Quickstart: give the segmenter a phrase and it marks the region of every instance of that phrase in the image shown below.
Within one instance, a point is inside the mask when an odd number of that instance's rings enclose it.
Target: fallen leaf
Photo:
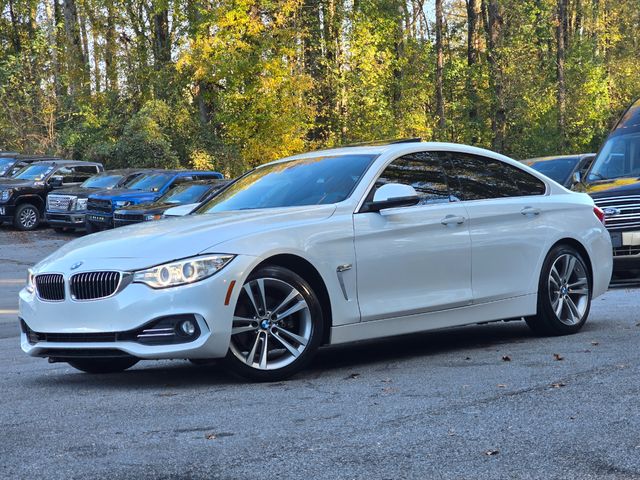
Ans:
[[[507,355],[503,355],[502,358],[503,361],[507,362],[511,361],[511,357]]]
[[[560,388],[566,386],[566,384],[562,382],[558,382],[551,384],[551,387],[556,388]]]
[[[599,345],[599,342],[595,341],[593,341],[592,340],[591,345],[595,346]]]
[[[391,383],[392,380],[389,378],[385,378],[381,380],[381,382],[386,383]]]
[[[217,438],[217,436],[213,433],[209,433],[204,435],[207,440],[212,440]]]
[[[358,373],[352,373],[348,376],[344,378],[346,379],[356,379],[361,375]]]
[[[382,389],[383,393],[387,393],[386,394],[397,392],[395,391],[397,390],[391,387],[386,387]]]
[[[557,353],[554,353],[553,356],[555,361],[560,361],[564,360],[564,357],[561,355]]]
[[[465,360],[471,360],[471,357],[465,357]]]
[[[505,384],[498,384],[497,387],[501,388],[505,388],[508,386]]]
[[[584,353],[591,353],[591,350],[590,349],[586,349],[585,348]]]
[[[164,393],[159,393],[158,396],[163,397],[170,397],[178,395],[176,394],[178,393],[168,392],[162,392]]]
[[[490,456],[498,455],[500,453],[499,450],[495,449],[497,450],[489,450],[485,452],[485,455]]]

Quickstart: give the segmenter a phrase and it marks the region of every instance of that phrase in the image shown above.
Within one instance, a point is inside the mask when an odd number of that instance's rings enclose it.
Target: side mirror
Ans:
[[[378,212],[385,209],[417,205],[420,200],[419,196],[412,186],[401,184],[390,183],[384,185],[377,189],[374,195],[373,202],[366,204],[366,212]]]
[[[573,182],[574,184],[581,183],[582,181],[582,176],[580,172],[578,171],[577,171],[573,173]]]
[[[61,176],[53,176],[49,181],[49,185],[54,188],[61,187],[63,184],[63,177]]]

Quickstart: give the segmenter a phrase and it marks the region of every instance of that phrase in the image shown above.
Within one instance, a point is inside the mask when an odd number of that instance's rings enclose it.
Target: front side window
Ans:
[[[610,180],[628,177],[636,178],[640,177],[640,133],[632,133],[630,134],[615,136],[608,139],[595,160],[587,178],[587,182],[593,182],[601,180]]]
[[[81,187],[86,188],[104,189],[108,189],[112,188],[122,181],[122,175],[114,174],[103,174],[94,176],[88,179],[82,183]]]
[[[196,203],[210,190],[211,186],[206,184],[186,184],[182,185],[178,185],[160,198],[159,202],[166,204],[183,204]]]
[[[13,165],[16,159],[12,158],[0,158],[0,176],[3,175],[8,172]]]
[[[155,173],[151,174],[144,174],[138,177],[130,184],[126,186],[131,189],[156,192],[160,190],[173,178],[174,174]]]
[[[420,198],[419,204],[450,202],[449,190],[445,174],[440,159],[428,152],[419,152],[400,157],[387,166],[376,182],[375,189],[387,183],[397,183],[412,186]]]
[[[35,181],[40,181],[44,179],[47,175],[53,171],[54,166],[47,164],[33,164],[24,168],[13,177],[19,179]]]
[[[444,164],[449,180],[452,196],[459,200],[479,200],[497,198],[533,195],[543,195],[547,189],[543,181],[516,167],[494,159],[456,152],[441,153],[445,160]]]
[[[566,183],[579,162],[579,157],[569,157],[565,158],[561,158],[539,161],[529,165],[534,169],[561,184],[565,184]]]
[[[201,207],[196,213],[211,213],[227,211],[328,204],[340,202],[348,198],[376,156],[363,154],[353,154],[329,157],[317,157],[294,160],[272,164],[257,168],[237,180]]]

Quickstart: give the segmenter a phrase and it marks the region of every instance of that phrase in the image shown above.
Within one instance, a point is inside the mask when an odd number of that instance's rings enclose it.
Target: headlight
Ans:
[[[75,210],[78,211],[85,211],[87,208],[87,203],[88,199],[86,198],[78,198],[76,204]]]
[[[234,255],[218,254],[200,256],[156,266],[145,270],[134,272],[133,282],[138,283],[144,283],[152,288],[157,289],[172,287],[189,284],[202,280],[211,276],[221,269],[235,257]]]
[[[6,202],[10,199],[12,192],[12,190],[8,189],[10,190],[3,190],[0,194],[0,201],[5,202]]]
[[[129,201],[116,201],[115,204],[115,206],[121,208],[121,207],[125,207],[133,204],[133,202]]]
[[[150,221],[159,220],[162,218],[162,214],[148,214],[150,215],[145,215],[144,219],[146,220],[144,221]]]
[[[25,289],[28,291],[26,292],[33,293],[35,290],[35,277],[33,273],[32,269],[28,269],[28,273],[27,282]]]

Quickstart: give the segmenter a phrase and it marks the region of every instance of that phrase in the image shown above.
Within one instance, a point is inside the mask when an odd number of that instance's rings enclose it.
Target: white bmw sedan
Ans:
[[[68,363],[78,369],[94,373],[122,371],[142,359],[223,359],[232,370],[251,379],[270,381],[288,377],[307,365],[321,346],[499,320],[524,319],[535,332],[545,335],[575,334],[587,320],[591,300],[606,291],[612,271],[612,247],[601,212],[586,194],[574,193],[518,162],[487,150],[455,144],[408,142],[376,146],[354,147],[308,153],[261,166],[245,174],[198,210],[197,214],[103,232],[72,241],[34,267],[20,296],[21,347],[30,355]]]

